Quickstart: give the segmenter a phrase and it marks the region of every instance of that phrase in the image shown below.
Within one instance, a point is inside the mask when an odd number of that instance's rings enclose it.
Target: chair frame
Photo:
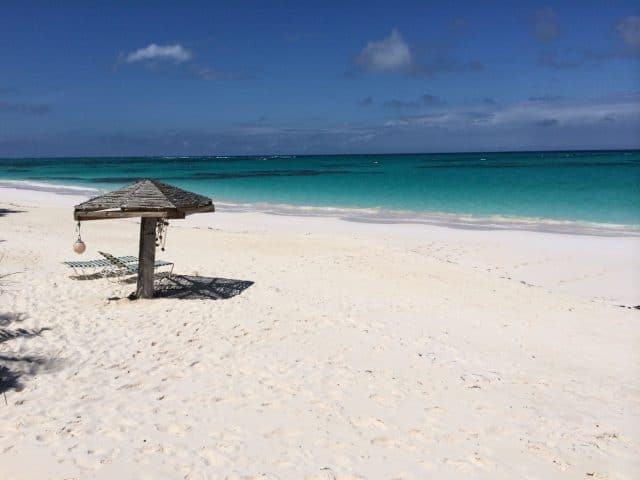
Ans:
[[[73,269],[75,275],[87,278],[91,275],[100,273],[104,269],[112,265],[107,259],[96,259],[95,260],[77,261],[64,261],[63,264]],[[138,261],[137,257],[130,256],[115,257],[124,263],[129,264]],[[93,270],[88,274],[87,270]]]
[[[115,277],[119,279],[124,276],[137,274],[139,266],[137,259],[133,262],[122,261],[120,257],[116,257],[106,252],[99,251],[99,253],[110,263],[99,273],[105,278]],[[168,277],[171,278],[175,264],[174,263],[162,260],[156,260],[154,264],[154,270],[166,266],[170,266],[170,269],[168,273]]]

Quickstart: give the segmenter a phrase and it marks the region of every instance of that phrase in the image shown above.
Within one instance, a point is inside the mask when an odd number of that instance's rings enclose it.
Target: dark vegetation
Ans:
[[[49,369],[53,364],[52,360],[44,356],[31,354],[26,354],[16,351],[12,344],[23,339],[29,339],[39,336],[50,328],[25,328],[21,326],[28,317],[22,313],[12,313],[0,312],[0,394],[3,394],[6,403],[6,391],[21,391],[24,387],[25,380],[43,370]],[[7,296],[7,287],[11,274],[0,274],[0,296]]]

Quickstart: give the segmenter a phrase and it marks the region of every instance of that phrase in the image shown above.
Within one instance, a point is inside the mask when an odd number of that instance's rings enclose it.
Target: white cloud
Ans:
[[[577,99],[547,97],[503,106],[479,106],[473,109],[460,108],[427,115],[415,115],[386,121],[386,127],[415,126],[441,127],[456,130],[473,127],[524,126],[553,126],[557,125],[574,126],[597,124],[604,121],[627,120],[636,122],[640,116],[640,93],[630,93],[597,98]]]
[[[622,37],[625,43],[632,48],[640,51],[640,16],[628,16],[618,23],[616,28],[618,32]]]
[[[550,119],[554,119],[563,124],[584,124],[598,122],[604,119],[636,116],[640,115],[640,107],[638,103],[638,94],[623,94],[590,99],[569,99],[527,102],[513,105],[495,113],[488,123],[494,124],[517,122],[537,122]]]
[[[402,70],[410,67],[413,61],[411,50],[398,31],[394,29],[389,36],[381,40],[369,42],[356,58],[356,64],[363,70],[375,72],[386,72]]]
[[[181,44],[169,45],[158,45],[153,43],[145,47],[127,54],[125,59],[126,63],[132,63],[153,60],[171,60],[177,63],[181,63],[189,60],[193,57],[192,52],[184,48]]]
[[[437,74],[450,73],[475,72],[482,70],[485,66],[477,61],[460,61],[452,57],[446,48],[439,48],[433,49],[427,54],[416,56],[415,52],[403,38],[397,29],[393,29],[389,36],[380,40],[368,42],[361,52],[352,59],[354,69],[346,72],[348,76],[358,71],[374,73],[397,72],[411,76],[424,76],[429,77]]]

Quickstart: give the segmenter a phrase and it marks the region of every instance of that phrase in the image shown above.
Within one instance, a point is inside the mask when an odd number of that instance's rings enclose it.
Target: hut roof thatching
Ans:
[[[172,186],[155,180],[144,179],[125,187],[94,198],[75,206],[74,217],[78,220],[140,216],[154,216],[166,218],[181,218],[190,213],[214,211],[214,207],[211,199],[207,197]]]

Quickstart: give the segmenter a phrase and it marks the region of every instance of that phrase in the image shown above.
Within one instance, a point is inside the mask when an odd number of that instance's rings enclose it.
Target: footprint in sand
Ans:
[[[155,425],[157,431],[164,433],[168,433],[174,435],[180,436],[184,436],[188,432],[192,430],[192,428],[190,425],[186,425],[174,423],[166,425],[160,424]]]
[[[54,440],[55,436],[53,433],[49,432],[43,432],[45,433],[40,433],[35,436],[35,439],[39,442],[47,444],[51,443]]]
[[[224,456],[219,453],[216,449],[212,448],[202,447],[198,453],[204,462],[208,466],[215,466],[217,467],[222,466],[228,463],[228,459]]]
[[[355,427],[362,428],[376,428],[382,430],[387,430],[387,428],[383,421],[377,418],[373,417],[355,417],[350,419],[350,421]]]

